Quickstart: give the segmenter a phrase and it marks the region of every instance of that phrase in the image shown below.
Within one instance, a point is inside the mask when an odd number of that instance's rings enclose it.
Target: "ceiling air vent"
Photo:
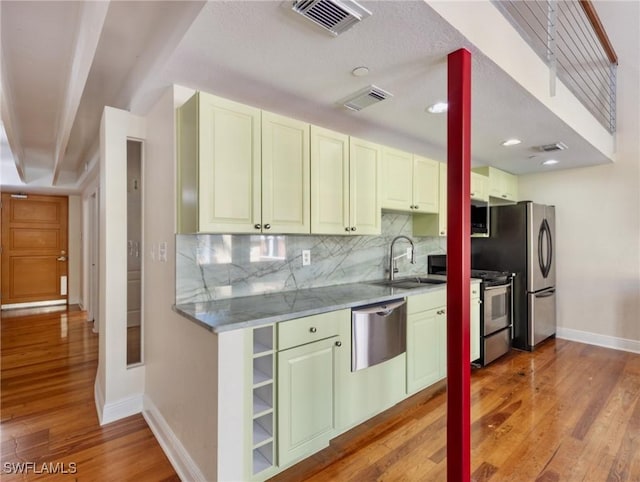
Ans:
[[[369,85],[344,99],[340,102],[346,107],[355,111],[359,111],[369,106],[389,98],[393,96],[390,93],[373,85]]]
[[[559,151],[567,149],[567,145],[561,142],[556,143],[538,146],[538,150],[542,152],[552,152]]]
[[[365,18],[371,15],[371,12],[352,0],[298,0],[293,2],[293,10],[330,32],[335,36],[344,32]]]

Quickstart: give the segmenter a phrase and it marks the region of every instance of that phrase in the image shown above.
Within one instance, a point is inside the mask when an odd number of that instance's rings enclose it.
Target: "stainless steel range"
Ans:
[[[512,338],[513,300],[512,273],[488,270],[472,269],[470,274],[472,278],[481,279],[480,290],[480,298],[482,303],[480,329],[480,358],[473,362],[483,367],[510,351]],[[428,261],[428,273],[446,275],[446,255],[430,255]]]

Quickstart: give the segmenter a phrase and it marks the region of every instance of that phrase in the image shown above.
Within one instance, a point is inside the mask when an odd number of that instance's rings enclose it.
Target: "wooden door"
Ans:
[[[267,112],[262,112],[262,233],[310,234],[310,150],[309,143],[310,129],[309,124]]]
[[[3,307],[20,303],[58,302],[62,303],[67,301],[67,278],[68,198],[63,196],[21,195],[2,193],[2,269],[1,277],[2,285],[1,294]]]

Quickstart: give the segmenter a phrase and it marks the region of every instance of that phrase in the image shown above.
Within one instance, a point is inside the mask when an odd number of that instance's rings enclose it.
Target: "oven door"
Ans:
[[[482,335],[487,336],[511,325],[511,283],[503,285],[484,287],[483,294],[483,312]]]

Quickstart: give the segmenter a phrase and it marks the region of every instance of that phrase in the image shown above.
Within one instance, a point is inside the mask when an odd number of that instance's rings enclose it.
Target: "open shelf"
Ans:
[[[253,474],[256,475],[272,467],[273,465],[273,445],[274,444],[270,443],[258,448],[253,450]]]

